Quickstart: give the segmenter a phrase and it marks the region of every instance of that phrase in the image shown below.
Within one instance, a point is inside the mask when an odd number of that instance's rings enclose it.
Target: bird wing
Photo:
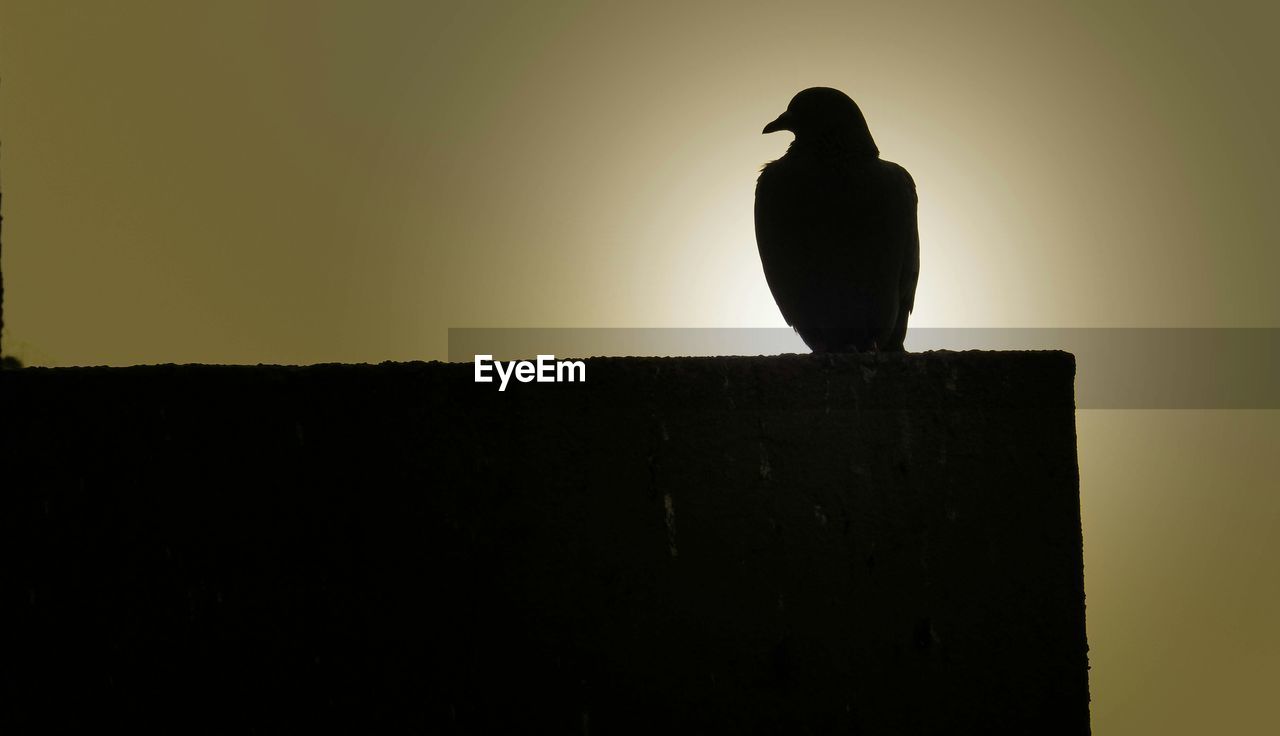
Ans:
[[[804,202],[795,193],[795,184],[800,180],[794,164],[785,157],[765,166],[757,181],[754,211],[756,239],[767,283],[786,323],[793,327],[806,322],[805,295],[807,266],[801,242],[805,237],[799,231],[804,225]]]
[[[893,201],[892,205],[898,212],[902,222],[900,247],[904,256],[898,280],[899,311],[890,344],[900,347],[905,337],[908,316],[913,312],[920,267],[918,220],[918,196],[914,180],[904,168],[892,162],[883,162],[892,175],[894,184],[888,188]]]
[[[766,166],[757,183],[755,217],[757,241],[767,281],[785,320],[805,336],[807,328],[846,328],[850,339],[863,345],[876,344],[882,349],[900,349],[908,314],[913,308],[919,265],[915,183],[901,166],[880,160],[848,169],[821,165],[789,155]]]

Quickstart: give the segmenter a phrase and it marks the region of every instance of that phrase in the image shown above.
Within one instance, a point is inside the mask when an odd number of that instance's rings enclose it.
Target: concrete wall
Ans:
[[[6,723],[185,732],[266,732],[325,727],[437,733],[1088,734],[1087,669],[1071,355],[1053,352],[591,360],[582,384],[475,384],[470,364],[28,369],[0,373],[0,517],[7,550],[4,565]]]

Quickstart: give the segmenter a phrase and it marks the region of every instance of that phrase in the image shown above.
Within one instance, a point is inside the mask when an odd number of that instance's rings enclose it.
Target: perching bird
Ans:
[[[919,269],[916,186],[907,171],[897,164],[881,159],[860,108],[846,95],[835,88],[804,89],[793,98],[784,113],[764,127],[763,134],[787,129],[796,137],[783,157],[766,165],[758,178],[755,199],[755,223],[757,243],[767,283],[784,318],[814,352],[902,351],[908,316],[913,308]]]

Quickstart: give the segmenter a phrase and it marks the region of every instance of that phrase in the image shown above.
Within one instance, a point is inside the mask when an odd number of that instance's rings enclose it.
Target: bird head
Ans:
[[[798,144],[838,144],[855,153],[879,154],[862,112],[852,99],[838,89],[823,87],[812,87],[804,90],[795,95],[784,112],[763,128],[762,135],[783,130],[793,132]]]

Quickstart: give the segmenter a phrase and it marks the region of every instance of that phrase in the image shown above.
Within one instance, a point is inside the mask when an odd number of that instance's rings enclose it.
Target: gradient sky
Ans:
[[[923,264],[913,325],[936,327],[1280,327],[1280,219],[1272,214],[1280,195],[1279,5],[1241,2],[531,3],[524,2],[0,0],[0,185],[4,193],[5,350],[37,366],[168,362],[287,363],[444,359],[448,326],[783,326],[760,270],[752,228],[752,191],[759,166],[784,152],[789,134],[759,135],[799,88],[836,85],[859,101],[884,156],[909,168],[919,185]],[[1079,412],[1095,727],[1098,733],[1255,732],[1280,722],[1269,702],[1280,680],[1280,502],[1275,501],[1280,412]]]

